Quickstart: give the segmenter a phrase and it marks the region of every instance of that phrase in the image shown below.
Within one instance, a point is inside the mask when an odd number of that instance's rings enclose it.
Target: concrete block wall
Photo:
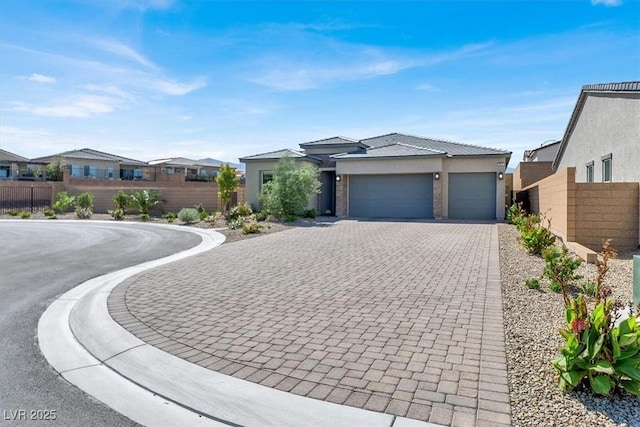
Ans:
[[[576,241],[595,251],[600,251],[603,240],[608,238],[612,239],[611,245],[617,249],[633,249],[640,243],[638,239],[639,215],[639,184],[635,183],[578,183],[576,189]]]
[[[551,161],[541,161],[537,162],[520,162],[513,173],[513,190],[516,191],[523,189],[553,174],[552,163]]]

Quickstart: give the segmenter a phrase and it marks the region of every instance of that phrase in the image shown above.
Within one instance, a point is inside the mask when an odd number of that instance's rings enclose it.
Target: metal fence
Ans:
[[[52,192],[52,187],[4,186],[0,186],[0,213],[5,214],[11,211],[25,211],[33,213],[43,211],[51,208]]]

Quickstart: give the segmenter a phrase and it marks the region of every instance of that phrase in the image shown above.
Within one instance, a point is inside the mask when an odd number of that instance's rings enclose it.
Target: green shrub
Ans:
[[[565,314],[565,329],[559,330],[566,342],[561,349],[561,355],[550,362],[560,374],[559,387],[562,391],[573,389],[585,381],[595,394],[608,395],[619,385],[632,395],[640,396],[640,322],[638,322],[638,313],[632,314],[615,327],[615,311],[623,306],[619,304],[614,304],[605,298],[590,313],[581,293],[574,299],[568,301]]]
[[[525,281],[525,286],[530,289],[540,289],[540,284],[538,279],[534,278],[533,278]]]
[[[177,215],[176,214],[172,212],[168,212],[163,216],[167,221],[169,223],[174,223],[174,222],[177,217]]]
[[[242,227],[244,223],[244,222],[243,218],[238,218],[231,220],[227,221],[227,227],[230,229],[238,229]]]
[[[582,263],[581,259],[572,257],[568,255],[568,251],[565,246],[559,251],[555,245],[546,249],[543,253],[543,257],[545,261],[545,265],[542,273],[550,282],[549,288],[555,292],[562,292],[565,305],[569,304],[569,287],[576,281],[582,279],[582,276],[575,274],[576,270]]]
[[[244,218],[250,216],[253,212],[250,204],[246,202],[236,206],[229,210],[227,217],[228,220],[234,220],[240,218]]]
[[[62,191],[57,194],[57,199],[54,203],[53,208],[56,212],[63,213],[68,211],[72,208],[75,201],[75,196],[68,195],[66,191]]]
[[[199,218],[199,214],[196,208],[184,208],[179,211],[178,215],[178,219],[182,222],[186,224],[189,224],[197,222]]]
[[[243,234],[255,234],[260,233],[263,226],[259,224],[254,223],[248,224],[250,223],[243,223],[242,226]]]
[[[268,218],[268,214],[264,211],[259,211],[261,212],[256,213],[256,220],[260,222],[264,221]]]
[[[20,213],[20,211],[16,210],[11,210],[10,212],[9,210],[9,215],[14,217],[19,215]]]
[[[200,215],[202,212],[206,213],[206,211],[202,203],[199,203],[194,206],[194,207]]]
[[[124,219],[125,215],[125,211],[124,210],[119,208],[116,208],[112,210],[108,210],[108,212],[114,220],[120,220]]]
[[[130,203],[137,208],[140,214],[147,214],[147,218],[150,210],[159,203],[161,202],[160,197],[160,191],[156,190],[149,190],[145,189],[140,191],[134,192],[129,195]]]
[[[113,203],[115,209],[119,209],[123,211],[127,211],[125,210],[130,206],[131,200],[131,196],[122,190],[119,190],[112,198]]]
[[[55,211],[52,209],[48,209],[44,211],[44,215],[47,217],[54,217],[55,215]]]
[[[20,218],[25,219],[27,219],[31,217],[31,214],[29,212],[23,211],[19,213]]]
[[[317,214],[316,209],[306,209],[308,210],[304,210],[301,216],[304,218],[316,218]]]
[[[284,216],[284,221],[287,222],[294,222],[298,220],[298,216],[294,214],[289,214]]]
[[[140,220],[144,222],[150,221],[151,218],[150,218],[149,214],[145,213],[139,215]]]
[[[584,282],[583,282],[580,287],[582,291],[585,295],[592,297],[596,295],[596,291],[597,285],[595,281],[592,281],[588,280]]]
[[[209,214],[205,211],[198,213],[200,220],[204,220],[209,217]]]
[[[541,254],[544,249],[554,244],[555,238],[548,228],[543,225],[543,221],[544,217],[538,214],[532,214],[521,218],[521,220],[518,220],[517,226],[521,234],[521,242],[523,246],[529,253],[536,254]],[[548,221],[548,226],[551,224]]]
[[[515,224],[520,221],[522,217],[526,216],[526,212],[522,209],[522,205],[520,202],[519,204],[513,203],[508,209],[506,213],[506,219],[510,222],[514,224]]]
[[[76,197],[76,207],[75,211],[77,219],[87,219],[91,218],[93,214],[94,202],[94,198],[93,194],[89,192],[84,193],[80,194]]]

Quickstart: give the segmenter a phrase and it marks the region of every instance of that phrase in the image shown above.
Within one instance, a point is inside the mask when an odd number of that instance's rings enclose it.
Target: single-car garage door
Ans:
[[[433,218],[433,191],[432,174],[396,174],[392,175],[349,175],[349,216],[353,217],[368,218]]]
[[[448,178],[448,217],[451,219],[496,219],[496,173],[449,173]]]

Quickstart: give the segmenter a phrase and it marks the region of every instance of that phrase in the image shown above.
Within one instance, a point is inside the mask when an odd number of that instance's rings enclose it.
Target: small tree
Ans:
[[[46,173],[46,178],[50,181],[63,181],[63,173],[64,165],[63,160],[60,156],[56,156],[51,163],[47,164],[45,169]]]
[[[318,179],[319,173],[318,169],[313,165],[305,162],[301,167],[297,167],[293,158],[286,157],[279,160],[275,167],[272,181],[263,185],[259,197],[262,209],[275,216],[281,219],[301,214],[308,205],[309,198],[320,191],[321,184]]]
[[[236,170],[227,164],[222,165],[216,178],[216,181],[219,187],[218,194],[222,202],[222,207],[223,213],[227,212],[231,201],[231,197],[234,191],[236,191],[239,185],[239,178],[237,175]]]
[[[90,219],[93,213],[94,203],[94,195],[90,192],[84,192],[86,193],[79,194],[76,198],[76,207],[75,212],[78,219]]]

